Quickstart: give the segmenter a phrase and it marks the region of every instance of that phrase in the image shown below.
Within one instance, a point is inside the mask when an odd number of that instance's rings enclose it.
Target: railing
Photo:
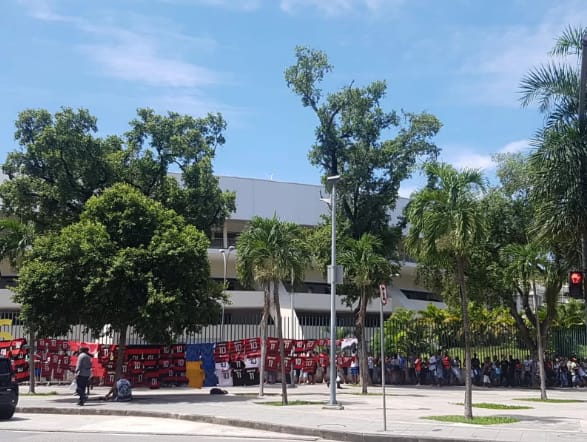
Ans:
[[[389,354],[397,352],[426,355],[439,350],[447,350],[453,353],[461,353],[463,346],[462,328],[457,324],[432,323],[424,320],[411,321],[409,326],[399,326],[390,321],[385,322],[385,351]],[[472,349],[480,357],[510,355],[521,358],[534,353],[522,340],[516,328],[512,326],[482,326],[478,324],[472,324]],[[212,325],[205,327],[198,333],[185,333],[175,337],[175,342],[188,344],[209,343],[219,342],[221,335],[226,340],[236,340],[261,336],[260,324],[261,312],[240,313],[232,317],[230,312],[226,312],[223,334],[220,325]],[[570,329],[550,331],[545,350],[549,355],[587,357],[587,334],[584,326]],[[330,326],[324,315],[306,315],[298,314],[300,322],[294,326],[292,336],[291,317],[282,317],[283,338],[291,339],[322,339],[330,337]],[[18,312],[0,312],[0,340],[9,340],[23,337],[28,338],[28,334],[23,324],[18,318]],[[116,333],[96,339],[81,326],[74,326],[66,336],[52,336],[52,338],[76,341],[95,342],[107,344],[117,343],[119,337]],[[366,323],[365,336],[369,349],[379,351],[379,322],[370,317]],[[352,317],[348,315],[337,315],[337,338],[343,338],[353,334],[354,328]],[[127,334],[128,345],[155,344],[147,342],[130,327]],[[276,324],[271,319],[268,329],[268,336],[278,337]]]

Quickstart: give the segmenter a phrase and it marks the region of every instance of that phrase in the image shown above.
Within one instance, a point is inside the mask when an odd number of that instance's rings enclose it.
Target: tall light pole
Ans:
[[[230,246],[226,249],[220,249],[218,253],[221,253],[223,257],[223,290],[226,291],[227,273],[227,261],[231,253],[235,248],[234,246]],[[224,340],[224,326],[225,306],[223,301],[222,304],[222,315],[221,322],[220,341],[223,342]]]
[[[291,321],[290,328],[291,335],[290,338],[293,342],[294,336],[294,279],[293,270],[292,270],[290,300],[290,309],[291,313],[290,320]],[[295,377],[295,370],[292,363],[291,365],[290,372],[290,388],[296,388]]]
[[[585,129],[585,114],[587,87],[587,33],[585,33],[582,38],[582,55],[580,76],[579,93],[578,118],[580,139],[582,143],[585,144],[586,133]],[[583,288],[582,292],[585,303],[585,313],[587,319],[587,281],[585,283],[585,276],[587,276],[587,238],[583,232],[581,240],[582,242],[582,258],[583,282]],[[581,173],[583,176],[585,165],[586,167],[584,158],[581,163],[582,168]],[[586,318],[586,329],[587,327],[587,320]],[[582,179],[585,180],[584,176]]]
[[[533,278],[532,282],[533,288],[533,298],[535,311],[536,321],[537,346],[540,381],[541,400],[547,400],[546,385],[546,378],[544,362],[544,351],[542,345],[541,332],[539,314],[539,309],[538,298],[535,279]]]
[[[336,264],[336,210],[337,206],[336,201],[336,185],[340,178],[340,175],[327,177],[327,182],[332,185],[330,197],[331,219],[331,265],[329,266],[328,277],[331,287],[331,297],[330,342],[330,395],[327,407],[340,409],[344,408],[336,401],[337,375],[336,364],[336,284],[342,282],[342,269],[339,269]]]

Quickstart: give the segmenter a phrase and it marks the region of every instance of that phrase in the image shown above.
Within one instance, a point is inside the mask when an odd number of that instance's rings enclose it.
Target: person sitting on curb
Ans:
[[[115,382],[109,391],[104,398],[104,400],[123,401],[130,401],[132,398],[132,390],[130,382],[126,378],[122,377]]]

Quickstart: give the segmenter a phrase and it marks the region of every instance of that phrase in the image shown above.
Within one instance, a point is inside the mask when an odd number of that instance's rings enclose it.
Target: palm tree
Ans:
[[[505,246],[501,253],[506,265],[505,272],[513,289],[518,291],[521,296],[528,319],[536,326],[536,341],[539,364],[541,399],[547,400],[544,364],[544,354],[543,350],[545,342],[545,336],[541,332],[541,327],[539,315],[539,308],[537,300],[536,287],[536,278],[542,279],[546,271],[548,264],[547,257],[536,243],[530,243],[526,244],[510,244]],[[535,310],[535,315],[529,304],[529,295],[532,289],[533,291]]]
[[[532,185],[532,197],[537,202],[536,229],[540,239],[556,239],[559,243],[570,244],[566,249],[573,251],[577,261],[581,257],[583,270],[587,272],[587,137],[583,128],[579,127],[579,118],[578,111],[581,56],[583,44],[583,36],[587,34],[587,27],[568,27],[561,33],[549,55],[556,60],[533,69],[522,79],[520,87],[522,106],[538,103],[539,111],[545,115],[545,126],[538,132],[535,142],[537,149],[530,158]],[[581,244],[580,254],[576,246],[580,240]],[[587,316],[587,302],[584,312]]]
[[[35,236],[35,225],[31,222],[23,223],[12,218],[0,219],[0,257],[7,258],[12,267],[18,270],[22,262],[27,251],[31,249]],[[35,344],[36,336],[33,328],[28,324],[29,331],[29,343],[30,347],[29,370],[29,393],[35,393],[35,369],[34,365],[35,357]]]
[[[31,249],[35,234],[35,230],[33,222],[23,223],[12,218],[0,219],[0,256],[8,259],[10,263],[14,268],[18,269],[27,250]]]
[[[484,188],[481,174],[474,170],[466,170],[459,172],[449,165],[440,163],[431,163],[426,165],[426,172],[431,176],[437,177],[437,181],[413,195],[410,203],[406,210],[407,218],[410,228],[405,242],[409,252],[416,257],[419,263],[443,264],[447,270],[454,274],[460,290],[465,352],[465,384],[466,388],[464,418],[472,419],[471,349],[470,340],[469,305],[466,278],[465,274],[470,257],[470,252],[475,244],[485,240],[486,230],[485,221],[479,209],[478,200],[479,192]]]
[[[355,334],[358,340],[359,368],[363,394],[367,394],[367,386],[369,382],[368,372],[367,349],[364,331],[367,306],[371,299],[379,295],[378,284],[389,280],[394,272],[395,267],[381,254],[382,242],[379,238],[366,232],[357,240],[350,238],[344,243],[342,251],[339,255],[339,263],[344,266],[347,285],[352,285],[346,296],[347,302],[358,298],[358,310],[355,323]]]
[[[557,308],[557,315],[553,323],[553,328],[564,329],[576,328],[585,325],[585,317],[582,304],[576,300],[570,299],[568,303],[564,304],[560,304]]]
[[[241,235],[237,243],[237,270],[239,278],[245,285],[250,285],[254,281],[262,285],[264,292],[264,305],[261,323],[261,351],[259,396],[264,396],[264,377],[266,350],[267,327],[271,304],[271,292],[273,292],[273,301],[276,313],[276,323],[279,341],[279,349],[281,361],[282,403],[287,404],[287,388],[285,366],[286,361],[283,340],[282,321],[279,298],[279,284],[283,281],[290,281],[297,282],[303,279],[305,269],[309,261],[309,253],[304,242],[301,228],[293,223],[280,221],[275,214],[272,218],[253,217],[248,228]]]

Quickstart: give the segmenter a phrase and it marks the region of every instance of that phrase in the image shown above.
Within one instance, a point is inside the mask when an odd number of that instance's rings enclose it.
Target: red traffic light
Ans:
[[[583,275],[582,273],[577,271],[572,271],[574,272],[570,272],[570,280],[572,284],[579,284],[581,283],[583,279]]]
[[[569,271],[569,296],[576,299],[583,299],[583,280],[584,276],[582,271]]]

